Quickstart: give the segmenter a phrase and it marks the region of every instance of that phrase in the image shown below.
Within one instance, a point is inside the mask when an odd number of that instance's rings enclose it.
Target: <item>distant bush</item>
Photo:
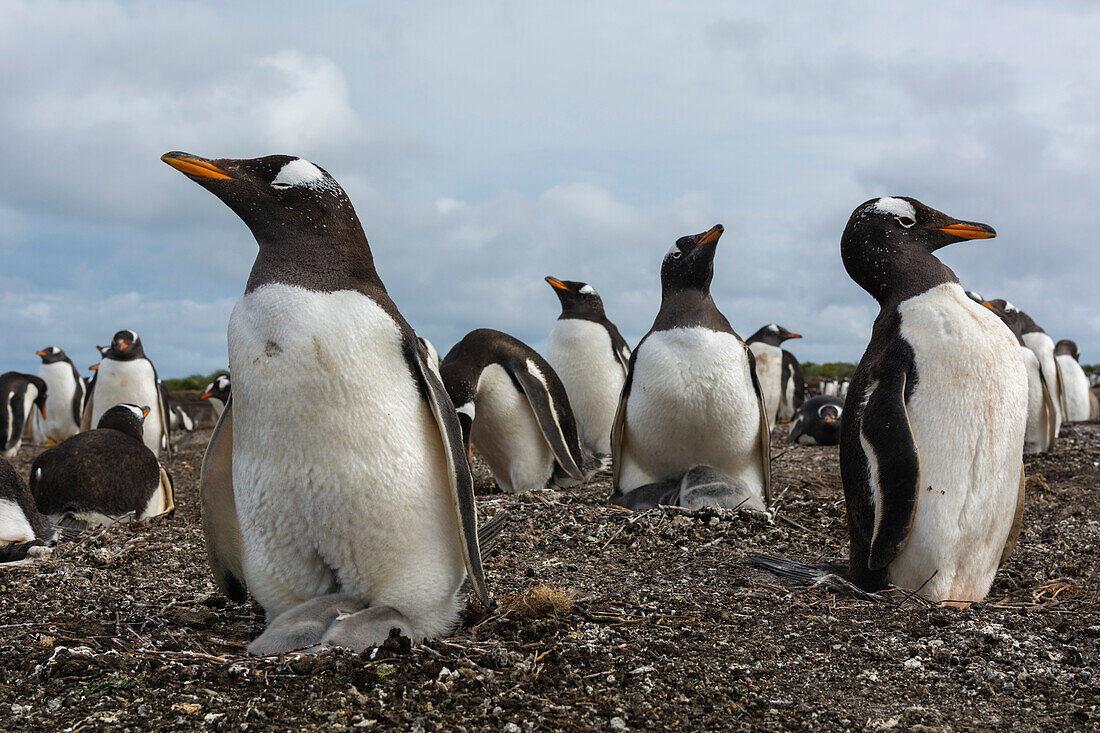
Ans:
[[[1100,372],[1100,364],[1095,364],[1093,365],[1082,365],[1083,371],[1087,374],[1091,374]]]
[[[208,375],[195,374],[181,378],[164,379],[165,386],[169,391],[200,390],[204,390],[208,384],[212,383],[217,376],[229,374],[228,370],[222,369],[214,372]]]
[[[804,377],[807,381],[814,377],[832,379],[838,379],[849,378],[853,376],[857,365],[845,362],[833,362],[821,364],[817,364],[812,362],[802,362]]]

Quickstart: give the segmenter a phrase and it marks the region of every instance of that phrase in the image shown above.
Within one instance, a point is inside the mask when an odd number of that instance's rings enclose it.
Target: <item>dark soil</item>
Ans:
[[[117,528],[58,546],[47,560],[0,569],[0,729],[72,730],[213,728],[230,730],[340,728],[446,730],[710,729],[888,730],[1096,729],[1100,721],[1100,593],[1098,589],[1100,425],[1067,427],[1055,453],[1028,458],[1029,492],[1020,542],[985,602],[963,610],[932,606],[897,590],[876,602],[826,588],[801,588],[743,564],[746,551],[777,553],[808,561],[847,556],[846,534],[836,449],[784,445],[779,427],[773,449],[778,516],[705,512],[693,516],[665,508],[638,515],[606,507],[607,480],[559,493],[546,491],[519,497],[496,493],[481,472],[480,513],[511,512],[496,555],[486,562],[490,588],[506,613],[469,613],[452,637],[415,646],[400,638],[362,655],[342,652],[268,660],[246,657],[243,646],[263,628],[258,606],[232,604],[215,590],[206,566],[196,495],[199,463],[210,431],[199,431],[168,466],[176,480],[178,511],[172,519]],[[37,449],[23,449],[16,464],[25,473]]]

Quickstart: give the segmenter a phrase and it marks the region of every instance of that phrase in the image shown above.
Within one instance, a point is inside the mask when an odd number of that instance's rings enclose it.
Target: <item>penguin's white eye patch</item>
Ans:
[[[131,404],[124,404],[123,406],[130,410],[138,419],[144,419],[144,414],[141,408]]]
[[[303,159],[295,159],[285,164],[271,183],[272,188],[284,189],[296,186],[311,186],[323,180],[324,176],[323,172],[313,164]]]
[[[581,294],[594,294],[596,293],[595,289],[591,286],[586,284],[581,288],[577,291]]]
[[[873,208],[878,212],[885,214],[892,215],[899,218],[906,217],[916,222],[916,213],[915,209],[911,203],[903,199],[894,197],[884,197],[879,199],[874,203]]]

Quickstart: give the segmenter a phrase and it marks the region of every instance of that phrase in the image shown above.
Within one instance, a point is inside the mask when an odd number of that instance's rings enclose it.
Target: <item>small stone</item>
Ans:
[[[622,731],[627,729],[626,723],[623,718],[615,716],[611,718],[609,724],[612,730]]]
[[[522,728],[514,722],[508,722],[503,728],[504,733],[522,733]]]

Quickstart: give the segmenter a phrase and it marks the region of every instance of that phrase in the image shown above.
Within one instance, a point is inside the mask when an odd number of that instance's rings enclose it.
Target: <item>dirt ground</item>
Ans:
[[[179,510],[170,520],[120,527],[58,546],[49,560],[0,568],[0,730],[334,729],[473,730],[497,731],[686,729],[713,730],[897,730],[1093,729],[1100,725],[1100,591],[1097,586],[1100,542],[1100,425],[1069,426],[1054,453],[1028,458],[1029,492],[1020,542],[985,602],[963,610],[932,606],[897,590],[873,601],[825,588],[799,588],[743,563],[746,551],[764,551],[809,561],[847,556],[846,534],[836,448],[787,446],[778,427],[772,448],[778,511],[773,519],[744,512],[687,514],[667,508],[635,515],[606,507],[607,479],[565,492],[504,496],[480,473],[479,513],[511,512],[497,552],[486,564],[491,591],[501,607],[492,614],[469,612],[452,637],[411,647],[403,638],[361,655],[344,652],[262,659],[244,656],[244,645],[263,628],[259,606],[231,603],[216,591],[206,566],[197,503],[198,470],[209,430],[199,431],[168,466],[176,481]],[[23,449],[16,466],[25,473],[37,449]]]

